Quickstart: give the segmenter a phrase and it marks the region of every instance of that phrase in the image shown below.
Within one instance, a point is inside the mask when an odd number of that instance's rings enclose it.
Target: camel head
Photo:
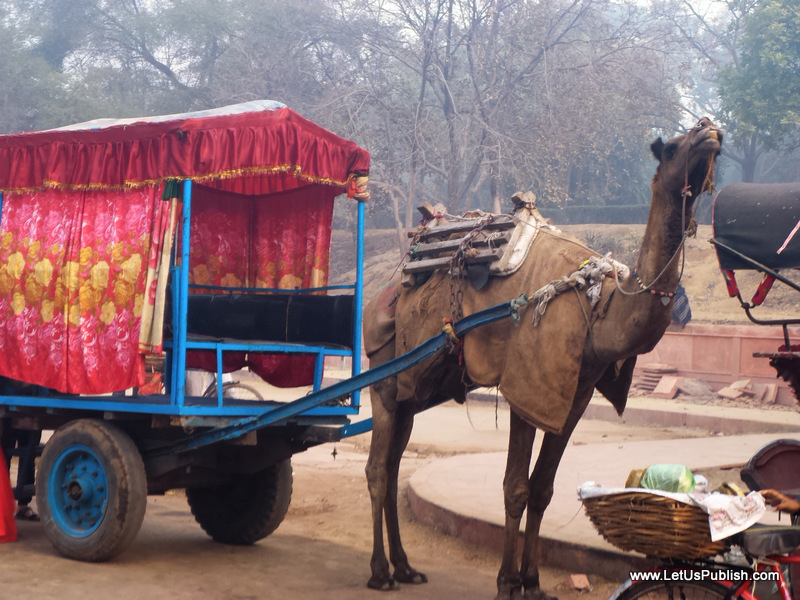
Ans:
[[[653,196],[664,194],[682,202],[684,189],[690,191],[692,195],[686,195],[686,210],[690,208],[694,200],[704,191],[712,191],[715,161],[720,152],[724,133],[712,123],[710,119],[703,116],[691,130],[666,142],[659,137],[651,145],[651,150],[659,163],[653,181]]]

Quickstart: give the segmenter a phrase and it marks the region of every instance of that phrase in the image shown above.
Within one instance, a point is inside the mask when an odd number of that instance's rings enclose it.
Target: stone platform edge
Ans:
[[[658,562],[638,554],[594,548],[570,542],[541,536],[539,546],[539,565],[560,569],[573,573],[595,574],[613,581],[625,581],[631,572],[656,568]],[[472,545],[491,550],[499,554],[503,551],[504,527],[472,517],[461,515],[430,502],[418,495],[410,485],[408,491],[408,498],[412,512],[419,522]],[[518,553],[521,553],[524,536],[521,532],[518,539]]]

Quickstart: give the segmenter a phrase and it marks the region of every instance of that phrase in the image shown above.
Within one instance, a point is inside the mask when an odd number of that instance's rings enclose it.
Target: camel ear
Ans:
[[[665,144],[661,137],[658,137],[651,145],[651,150],[653,154],[658,161],[661,161],[662,157],[662,152]]]

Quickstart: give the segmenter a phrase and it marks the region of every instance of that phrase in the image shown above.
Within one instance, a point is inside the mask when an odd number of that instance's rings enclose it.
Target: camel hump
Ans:
[[[399,282],[392,280],[384,287],[378,295],[365,306],[363,313],[364,349],[369,358],[394,339],[395,335],[395,316],[397,300],[400,294]]]

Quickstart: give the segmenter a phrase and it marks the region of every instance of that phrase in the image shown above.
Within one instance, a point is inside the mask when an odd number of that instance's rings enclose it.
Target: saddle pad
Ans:
[[[558,231],[554,226],[550,225],[534,206],[522,205],[514,212],[514,220],[516,225],[506,246],[503,256],[497,261],[490,265],[489,270],[491,275],[500,276],[506,276],[516,272],[526,259],[533,242],[540,229],[545,228]]]

